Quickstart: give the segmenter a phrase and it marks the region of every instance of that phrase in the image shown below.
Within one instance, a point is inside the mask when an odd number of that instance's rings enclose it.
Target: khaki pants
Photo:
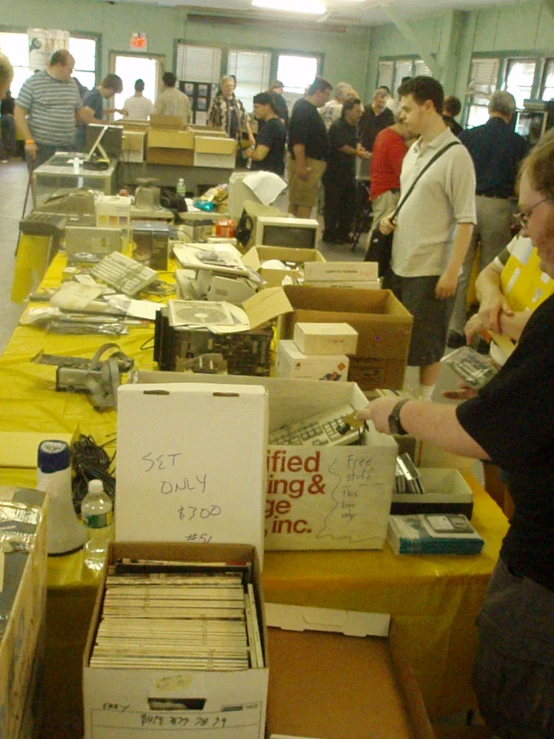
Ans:
[[[297,170],[296,161],[291,156],[289,159],[289,204],[294,206],[313,207],[317,202],[321,179],[327,164],[323,161],[310,158],[305,159],[308,171],[308,177],[305,181],[297,176]]]

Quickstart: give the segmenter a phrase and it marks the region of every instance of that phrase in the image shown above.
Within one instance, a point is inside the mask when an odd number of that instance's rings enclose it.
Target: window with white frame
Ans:
[[[179,43],[177,49],[177,64],[176,75],[179,80],[204,83],[218,83],[221,75],[221,60],[222,52],[220,48],[189,45]]]
[[[250,112],[253,108],[252,98],[257,94],[269,88],[270,80],[271,51],[256,51],[234,50],[230,49],[228,53],[227,73],[235,75],[237,80],[236,95]]]
[[[394,65],[394,61],[380,61],[378,67],[378,87],[383,86],[388,87],[393,93]]]
[[[69,40],[69,51],[75,60],[75,64],[73,76],[77,78],[81,84],[89,90],[94,89],[96,82],[96,39],[88,37],[71,36]]]
[[[10,60],[14,69],[14,77],[11,87],[11,94],[16,98],[24,81],[34,72],[29,66],[29,42],[27,33],[3,32],[0,35],[0,49]],[[71,36],[69,42],[69,50],[76,62],[74,74],[85,87],[91,89],[95,86],[96,50],[97,40],[93,37]]]
[[[395,61],[394,87],[391,94],[396,95],[396,92],[402,83],[402,79],[406,77],[413,77],[413,59],[399,59]]]
[[[503,88],[515,97],[517,108],[524,108],[524,99],[529,99],[532,95],[535,73],[537,65],[536,61],[531,59],[519,60],[512,59],[507,61],[505,77]]]
[[[378,67],[378,86],[384,85],[388,87],[394,97],[398,88],[401,84],[403,78],[417,76],[433,76],[431,69],[422,59],[408,59],[400,58],[393,60],[380,61]]]
[[[500,58],[480,58],[472,60],[470,79],[466,92],[469,106],[468,109],[467,126],[471,128],[485,123],[489,119],[488,108],[491,95],[497,88],[500,65]]]
[[[279,54],[277,65],[277,78],[282,81],[286,92],[302,96],[306,88],[311,85],[318,73],[319,61],[319,57],[285,54]]]

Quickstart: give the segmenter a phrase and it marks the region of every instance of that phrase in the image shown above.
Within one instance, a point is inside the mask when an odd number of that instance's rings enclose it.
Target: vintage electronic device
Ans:
[[[86,126],[86,146],[87,156],[85,161],[94,161],[94,158],[100,155],[106,159],[119,157],[122,149],[123,126],[119,125],[97,124],[92,123]]]
[[[157,272],[117,252],[112,252],[106,256],[96,265],[92,268],[91,273],[94,278],[101,280],[116,290],[129,296],[133,296],[157,279]]]
[[[60,237],[63,233],[67,220],[66,216],[54,213],[34,212],[20,220],[20,232],[26,235],[49,236]]]
[[[355,411],[350,405],[346,404],[330,411],[325,411],[293,424],[283,426],[269,433],[268,444],[273,445],[319,446],[334,445],[348,445],[358,442],[363,432],[362,428],[354,428],[344,419]]]
[[[138,185],[135,192],[135,207],[141,210],[156,210],[161,208],[160,199],[161,189],[157,184],[158,180],[145,178],[145,179],[138,179]]]
[[[548,130],[554,125],[554,100],[548,101],[529,99],[524,99],[524,109],[517,112],[515,131],[528,140],[530,146],[534,146],[544,134]]]
[[[208,354],[220,353],[227,364],[228,374],[268,377],[270,368],[270,350],[273,334],[271,329],[259,329],[235,333],[216,334],[205,328],[197,328],[185,325],[179,326],[171,326],[168,307],[164,305],[156,314],[154,345],[154,358],[160,370],[171,371],[177,370],[184,360]],[[211,305],[205,304],[207,308]]]
[[[170,230],[167,221],[132,221],[131,225],[132,229],[132,238],[134,243],[133,254],[133,258],[139,262],[157,270],[167,270],[168,266],[169,248],[169,238]]]
[[[304,248],[316,248],[320,238],[320,227],[317,219],[302,219],[285,217],[265,216],[260,216],[256,218],[254,244],[257,245]]]
[[[67,225],[65,231],[65,245],[68,262],[73,261],[78,254],[94,254],[100,256],[104,256],[113,252],[121,250],[121,239],[122,233],[120,229],[101,228],[82,226],[73,226]]]
[[[57,195],[53,195],[46,201],[41,203],[36,210],[42,213],[53,213],[57,215],[82,215],[86,214],[91,215],[95,214],[95,194],[92,190],[86,189],[76,189]]]

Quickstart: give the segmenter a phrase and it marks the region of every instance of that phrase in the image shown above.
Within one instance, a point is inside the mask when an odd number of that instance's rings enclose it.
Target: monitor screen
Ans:
[[[265,224],[263,230],[262,244],[268,246],[294,247],[297,248],[316,248],[317,228],[307,227],[302,227],[286,224],[273,225]]]

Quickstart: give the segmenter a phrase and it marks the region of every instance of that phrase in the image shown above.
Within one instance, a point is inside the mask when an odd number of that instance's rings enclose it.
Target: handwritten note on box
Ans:
[[[117,452],[117,488],[115,514],[115,540],[120,541],[215,542],[254,544],[261,560],[263,552],[263,505],[266,483],[265,468],[268,403],[267,390],[262,386],[180,384],[125,385],[119,388]]]

